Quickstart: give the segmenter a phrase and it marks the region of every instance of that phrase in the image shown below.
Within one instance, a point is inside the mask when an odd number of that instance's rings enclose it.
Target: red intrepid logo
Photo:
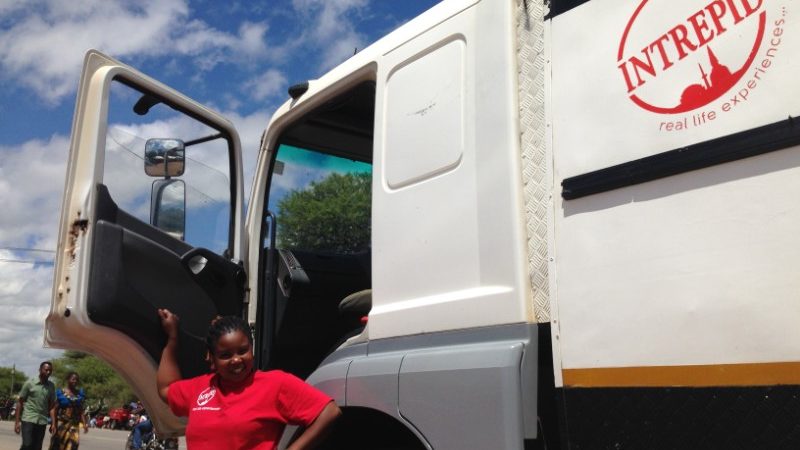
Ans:
[[[668,30],[653,30],[663,32],[652,39],[654,32],[642,26],[637,27],[637,21],[652,9],[652,14],[663,15],[677,8],[676,2],[661,2],[660,9],[654,6],[645,10],[649,0],[643,0],[628,22],[620,42],[617,61],[619,69],[631,100],[645,110],[663,114],[676,114],[691,111],[706,105],[720,97],[737,83],[752,64],[763,39],[766,22],[766,11],[761,11],[764,0],[714,0]]]
[[[216,392],[215,388],[209,387],[201,392],[198,396],[196,402],[198,406],[204,406],[215,396]]]

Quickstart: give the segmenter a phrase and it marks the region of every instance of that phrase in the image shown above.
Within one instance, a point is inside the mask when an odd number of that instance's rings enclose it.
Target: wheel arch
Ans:
[[[369,407],[345,406],[342,409],[342,415],[336,423],[331,433],[317,449],[322,450],[333,450],[345,448],[351,450],[427,450],[431,448],[410,425],[387,413]],[[292,441],[303,431],[299,429],[294,432]]]

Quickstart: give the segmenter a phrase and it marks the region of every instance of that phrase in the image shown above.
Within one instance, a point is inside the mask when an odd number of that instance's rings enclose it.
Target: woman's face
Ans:
[[[247,337],[243,332],[238,330],[222,335],[219,339],[216,344],[212,357],[212,362],[217,373],[221,376],[223,380],[235,382],[241,381],[247,378],[253,370],[253,358],[252,347]]]
[[[77,386],[79,382],[79,378],[77,374],[72,374],[67,380],[69,388],[73,388]]]

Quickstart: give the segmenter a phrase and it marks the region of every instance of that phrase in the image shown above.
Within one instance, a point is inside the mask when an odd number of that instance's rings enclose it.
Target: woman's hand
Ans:
[[[166,334],[169,340],[173,340],[177,339],[178,331],[179,317],[175,314],[165,308],[161,309],[162,308],[158,309],[158,314],[161,320],[162,328]]]
[[[334,401],[330,401],[326,406],[312,423],[298,438],[294,443],[287,448],[287,450],[300,450],[313,449],[323,442],[325,438],[330,432],[334,423],[342,414],[340,409]]]

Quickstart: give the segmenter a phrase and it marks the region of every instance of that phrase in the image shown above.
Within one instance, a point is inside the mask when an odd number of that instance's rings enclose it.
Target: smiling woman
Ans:
[[[287,424],[302,425],[307,429],[295,439],[287,450],[312,449],[322,442],[341,412],[330,397],[291,374],[276,370],[264,372],[254,370],[253,339],[249,325],[243,319],[234,316],[218,317],[212,321],[207,334],[207,358],[213,373],[183,380],[177,362],[178,332],[178,317],[166,309],[159,309],[159,314],[168,342],[162,353],[157,376],[159,395],[176,415],[188,417],[186,432],[187,446],[193,449],[274,449]]]

